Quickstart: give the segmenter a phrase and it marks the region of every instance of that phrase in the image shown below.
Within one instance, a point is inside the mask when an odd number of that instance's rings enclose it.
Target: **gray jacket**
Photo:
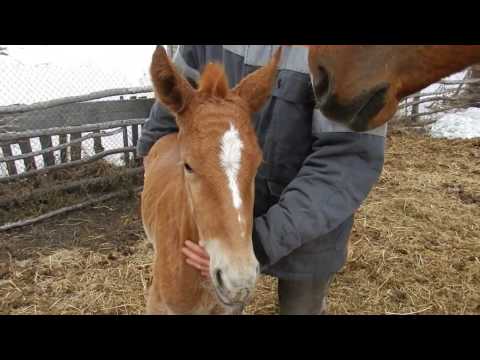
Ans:
[[[309,279],[329,275],[338,271],[346,262],[347,242],[352,228],[354,215],[380,176],[383,167],[386,127],[363,133],[355,133],[342,126],[327,119],[316,109],[307,63],[307,49],[296,48],[284,48],[276,85],[269,101],[254,117],[257,136],[264,155],[264,162],[259,169],[256,180],[255,220],[253,237],[255,252],[264,272],[281,278],[298,279]],[[175,57],[175,64],[191,82],[197,81],[205,64],[214,61],[223,62],[231,87],[236,84],[245,76],[268,62],[277,46],[270,45],[181,45]],[[145,124],[138,145],[138,154],[143,157],[158,138],[178,130],[173,117],[157,102],[152,109],[150,117]]]

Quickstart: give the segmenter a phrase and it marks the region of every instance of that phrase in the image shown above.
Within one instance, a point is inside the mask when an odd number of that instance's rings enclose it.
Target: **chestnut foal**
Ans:
[[[145,177],[141,208],[143,224],[147,236],[154,246],[153,280],[147,298],[147,314],[237,314],[252,295],[259,270],[259,266],[253,251],[252,240],[254,193],[254,179],[263,157],[252,124],[252,114],[260,109],[270,96],[281,54],[281,48],[275,53],[270,63],[247,76],[234,89],[230,89],[222,66],[208,63],[203,72],[196,91],[178,71],[160,46],[153,55],[150,71],[157,100],[176,116],[179,132],[163,137],[153,146],[145,160]],[[210,257],[210,281],[203,279],[198,271],[186,264],[181,249],[187,239],[203,245]]]

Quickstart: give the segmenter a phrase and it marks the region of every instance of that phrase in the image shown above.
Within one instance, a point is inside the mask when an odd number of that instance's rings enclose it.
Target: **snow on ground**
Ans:
[[[462,139],[470,139],[480,137],[480,108],[469,108],[466,110],[453,111],[449,113],[440,113],[432,115],[431,119],[436,120],[430,128],[430,135],[435,138]],[[443,80],[457,81],[464,80],[467,70],[451,75]],[[424,89],[421,93],[431,93],[439,90],[442,86],[441,84],[435,83]],[[419,105],[419,113],[426,112],[430,110],[427,106],[433,103],[423,103]],[[448,89],[456,88],[459,85],[449,85]]]
[[[464,111],[446,114],[439,118],[432,126],[430,132],[431,136],[435,138],[464,139],[480,138],[480,108],[469,108]]]

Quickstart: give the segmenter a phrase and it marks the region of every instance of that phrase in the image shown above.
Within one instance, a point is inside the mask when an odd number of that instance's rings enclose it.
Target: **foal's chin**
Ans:
[[[220,303],[226,307],[233,308],[243,308],[248,301],[250,301],[254,293],[259,270],[259,264],[255,256],[251,246],[244,246],[239,249],[231,249],[227,247],[224,241],[214,240],[204,242],[205,248],[210,257],[210,276],[215,292],[215,294]]]

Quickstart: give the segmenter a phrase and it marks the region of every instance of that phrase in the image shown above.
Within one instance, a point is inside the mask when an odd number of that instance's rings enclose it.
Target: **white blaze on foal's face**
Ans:
[[[239,133],[231,122],[229,130],[226,131],[221,139],[221,143],[220,162],[222,167],[225,172],[228,181],[228,185],[232,196],[233,205],[235,209],[239,210],[242,205],[242,201],[238,184],[238,174],[241,166],[242,152],[244,146]],[[243,222],[239,213],[239,221]]]

